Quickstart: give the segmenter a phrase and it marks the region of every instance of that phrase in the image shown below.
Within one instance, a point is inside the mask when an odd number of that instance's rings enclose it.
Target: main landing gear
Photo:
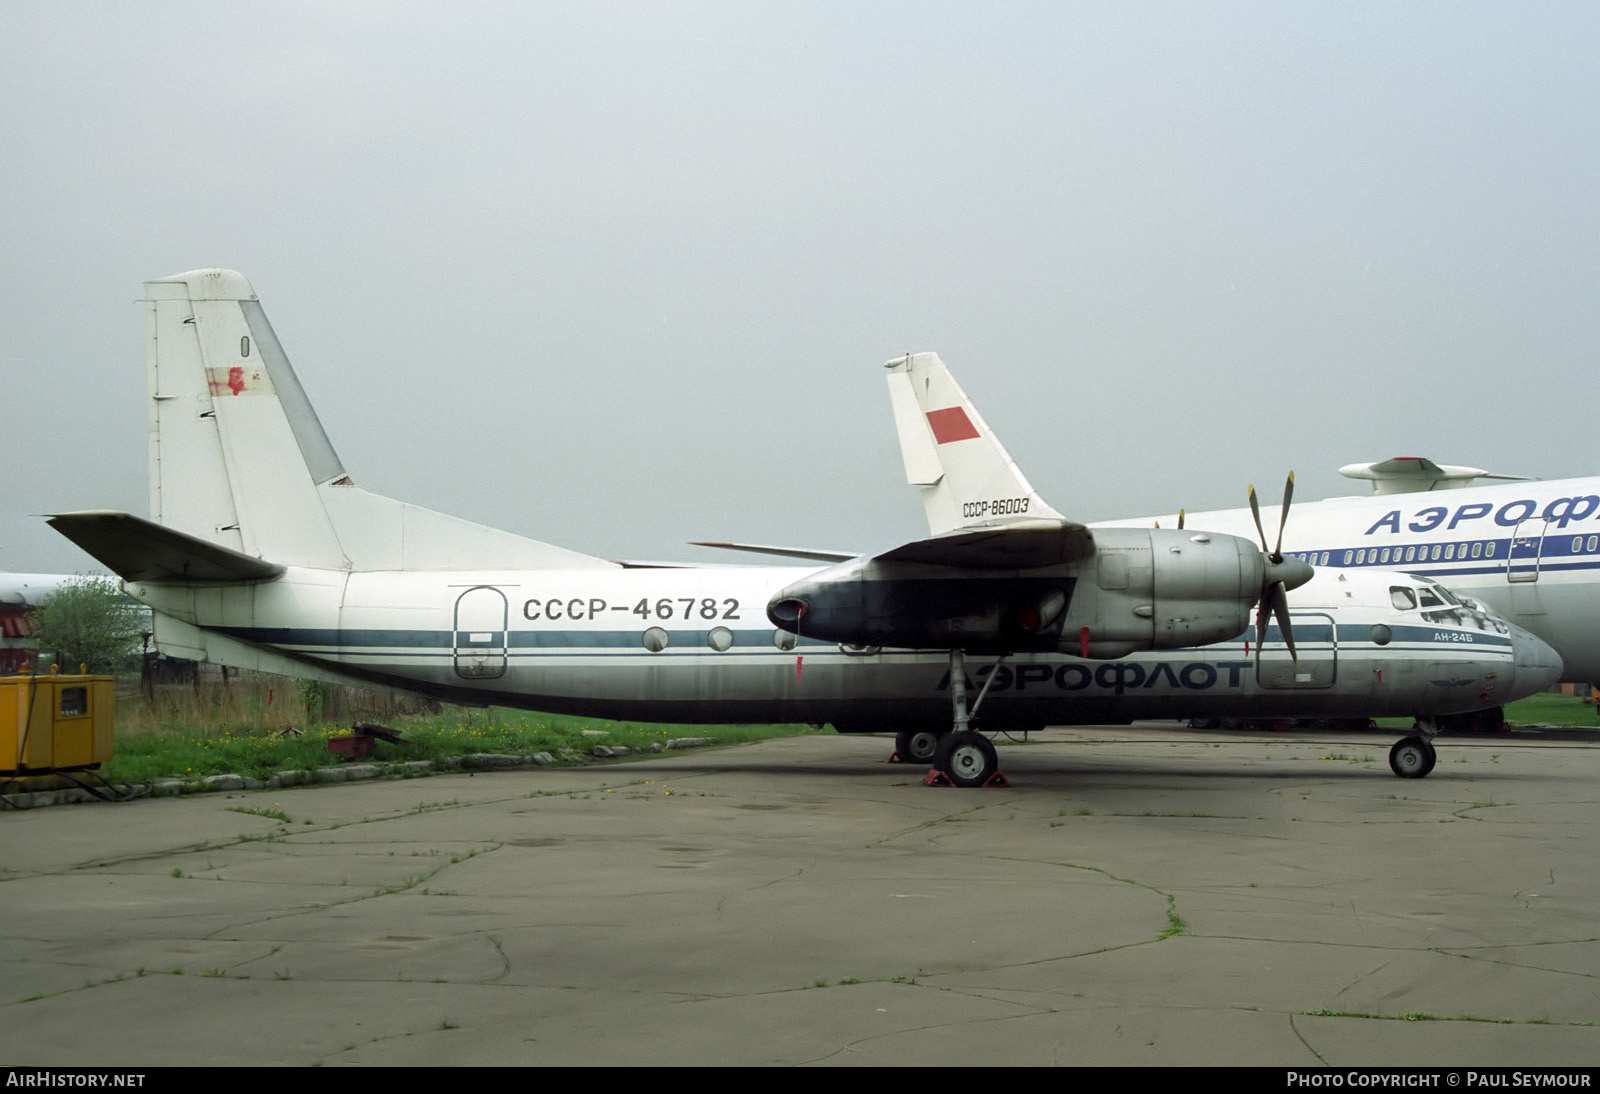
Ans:
[[[1404,778],[1422,778],[1431,772],[1436,764],[1437,754],[1431,742],[1438,730],[1430,721],[1418,721],[1413,728],[1419,732],[1401,739],[1390,749],[1389,760],[1391,770],[1398,776]]]
[[[953,727],[951,732],[943,734],[909,734],[906,744],[917,745],[919,737],[933,737],[935,741],[929,783],[935,782],[934,773],[941,775],[957,787],[981,787],[1005,778],[999,773],[997,753],[991,742],[981,734],[969,728],[970,718],[977,710],[1005,659],[1004,654],[989,675],[969,709],[967,701],[963,651],[953,648],[950,652],[950,688],[953,710]],[[911,758],[902,745],[902,755]]]
[[[934,760],[934,769],[958,787],[982,787],[999,777],[997,753],[991,742],[980,733],[968,730],[947,734],[940,742]]]
[[[930,730],[905,730],[896,734],[896,751],[900,761],[909,763],[924,764],[933,764],[940,741],[949,733]]]

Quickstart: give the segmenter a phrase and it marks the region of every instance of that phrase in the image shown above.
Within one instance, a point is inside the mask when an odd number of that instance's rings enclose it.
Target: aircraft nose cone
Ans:
[[[1564,661],[1555,649],[1534,634],[1514,624],[1510,629],[1514,652],[1514,679],[1511,685],[1514,689],[1516,698],[1522,698],[1544,690],[1559,682],[1564,672]]]

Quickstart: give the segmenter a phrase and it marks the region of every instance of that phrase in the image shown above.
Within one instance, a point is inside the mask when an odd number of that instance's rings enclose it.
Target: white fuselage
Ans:
[[[445,698],[620,719],[665,722],[829,722],[847,730],[942,723],[949,718],[949,656],[942,650],[850,649],[777,631],[765,616],[768,598],[808,570],[738,566],[561,571],[347,573],[293,568],[277,582],[213,588],[129,582],[129,590],[164,614],[245,645],[269,650],[352,677],[404,687]],[[1293,619],[1301,663],[1291,663],[1273,627],[1258,664],[1246,636],[1216,646],[1135,654],[1106,662],[1050,653],[966,662],[973,695],[994,675],[981,712],[987,724],[1029,726],[1166,717],[1424,716],[1484,709],[1550,685],[1559,661],[1543,643],[1470,606],[1397,608],[1390,587],[1402,578],[1386,573],[1341,574],[1331,570],[1303,588]],[[1428,583],[1404,580],[1416,600]]]
[[[1480,600],[1553,645],[1565,661],[1565,679],[1600,682],[1600,478],[1592,477],[1299,502],[1292,505],[1284,536],[1284,548],[1316,566],[1395,570],[1422,576]],[[1185,528],[1254,537],[1256,533],[1249,509],[1186,514]],[[1105,522],[1105,526],[1149,526],[1153,518]],[[1262,514],[1269,529],[1278,521],[1276,510]],[[1164,528],[1176,525],[1175,514],[1159,518]]]

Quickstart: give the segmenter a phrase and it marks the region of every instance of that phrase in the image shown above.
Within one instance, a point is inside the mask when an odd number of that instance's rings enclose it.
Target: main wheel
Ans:
[[[1392,771],[1398,776],[1404,778],[1421,778],[1431,772],[1436,762],[1436,751],[1430,743],[1420,736],[1410,736],[1400,740],[1391,748],[1389,760]]]
[[[948,733],[929,730],[917,731],[902,731],[896,734],[896,748],[901,757],[907,762],[933,764],[940,741]]]
[[[933,765],[948,776],[954,784],[960,787],[980,787],[999,770],[996,751],[988,739],[973,731],[947,733],[939,742]]]

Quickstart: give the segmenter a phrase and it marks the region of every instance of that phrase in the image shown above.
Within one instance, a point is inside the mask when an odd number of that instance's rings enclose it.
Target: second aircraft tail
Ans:
[[[921,487],[930,531],[934,535],[1026,521],[1066,519],[1037,494],[936,353],[913,353],[886,363],[893,412],[908,483]]]

